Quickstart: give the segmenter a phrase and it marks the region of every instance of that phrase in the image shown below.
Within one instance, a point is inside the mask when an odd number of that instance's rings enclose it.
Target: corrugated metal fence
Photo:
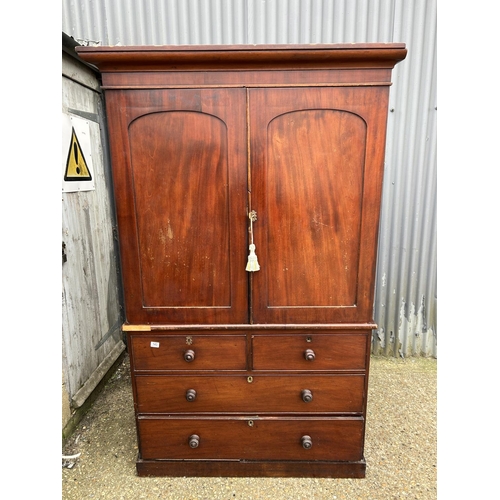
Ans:
[[[120,0],[63,0],[63,31],[82,43],[97,43],[104,45],[223,44],[402,42],[407,43],[408,57],[394,69],[391,93],[377,279],[375,320],[379,326],[373,340],[373,353],[408,357],[412,355],[437,356],[436,197],[436,0]]]

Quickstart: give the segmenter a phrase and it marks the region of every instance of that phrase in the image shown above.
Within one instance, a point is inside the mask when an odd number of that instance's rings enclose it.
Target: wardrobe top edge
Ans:
[[[77,46],[75,49],[87,52],[102,51],[115,51],[119,52],[136,51],[146,52],[151,51],[262,51],[285,50],[311,50],[318,49],[329,50],[364,49],[393,48],[397,49],[406,47],[406,43],[383,42],[385,43],[337,43],[283,44],[198,44],[164,45],[131,45],[87,46]]]
[[[159,69],[176,65],[198,65],[206,67],[219,68],[242,65],[256,65],[264,67],[279,66],[284,64],[291,65],[316,64],[333,68],[344,65],[366,67],[367,64],[374,67],[392,67],[406,57],[407,49],[404,43],[354,43],[350,44],[290,44],[260,45],[189,45],[147,46],[79,46],[74,49],[80,58],[96,66],[102,71],[139,71],[143,68],[154,66]]]

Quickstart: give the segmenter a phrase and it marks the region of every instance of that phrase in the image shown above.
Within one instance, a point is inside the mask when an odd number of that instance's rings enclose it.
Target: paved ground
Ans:
[[[134,472],[137,449],[128,356],[118,370],[82,421],[63,451],[63,455],[80,455],[75,459],[63,459],[62,480],[62,500],[99,499],[122,500],[155,499],[191,500],[379,500],[407,499],[432,500],[437,498],[436,400],[437,384],[437,363],[435,359],[421,358],[399,359],[374,357],[371,362],[365,454],[367,462],[367,475],[366,479],[242,478],[138,478]]]

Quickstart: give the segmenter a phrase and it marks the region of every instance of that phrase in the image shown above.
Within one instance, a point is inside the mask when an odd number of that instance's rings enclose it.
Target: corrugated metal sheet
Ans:
[[[63,31],[76,39],[98,41],[101,45],[314,43],[405,42],[409,50],[407,58],[394,69],[388,128],[386,166],[380,239],[375,316],[379,329],[374,337],[373,352],[389,355],[437,355],[436,324],[436,110],[436,0],[128,0],[63,0]]]
[[[420,2],[389,0],[153,0],[119,0],[63,0],[63,31],[76,39],[97,41],[102,45],[204,44],[319,43],[384,42],[394,41],[396,10],[412,11],[412,4],[426,5],[426,1]]]
[[[437,111],[436,94],[436,0],[410,2],[395,2],[394,19],[394,39],[406,42],[409,50],[408,59],[396,67],[391,92],[381,226],[380,230],[378,272],[375,317],[379,327],[374,343],[374,351],[405,355],[416,354],[437,356],[436,325],[437,290],[436,261],[436,118]]]

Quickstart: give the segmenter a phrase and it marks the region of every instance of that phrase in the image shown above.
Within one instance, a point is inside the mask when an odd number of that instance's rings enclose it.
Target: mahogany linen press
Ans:
[[[368,378],[373,317],[374,285],[389,91],[393,66],[407,56],[404,43],[358,44],[77,47],[78,56],[100,69],[105,95],[125,301],[127,343],[130,357],[139,450],[137,465],[138,475],[365,477],[364,451]]]

